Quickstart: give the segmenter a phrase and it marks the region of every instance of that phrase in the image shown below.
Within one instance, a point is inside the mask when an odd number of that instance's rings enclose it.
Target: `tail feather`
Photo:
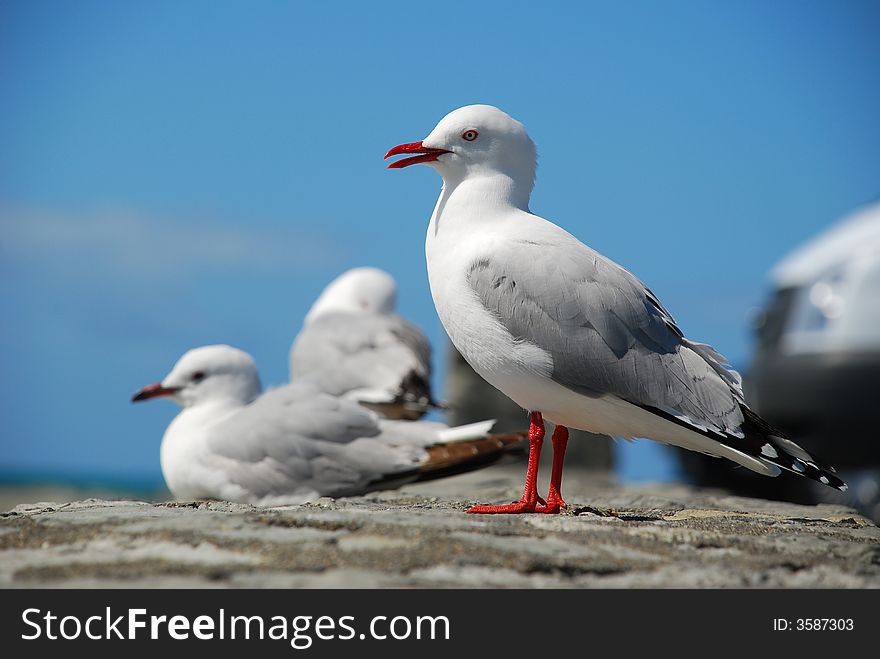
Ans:
[[[347,393],[345,397],[355,401],[388,419],[414,421],[420,419],[433,409],[444,410],[448,408],[446,403],[434,400],[430,392],[430,387],[424,379],[412,371],[401,383],[397,391],[391,391],[379,388],[364,388],[353,390]]]
[[[463,440],[483,438],[487,436],[489,432],[496,423],[496,418],[453,427],[439,431],[438,435],[441,442],[454,442]]]
[[[527,447],[527,432],[523,431],[482,436],[476,439],[461,439],[449,442],[439,442],[426,447],[427,458],[414,469],[387,474],[370,483],[364,490],[369,491],[395,488],[409,483],[432,480],[480,469],[499,460],[505,455]]]
[[[427,448],[428,458],[417,471],[417,481],[423,481],[475,470],[499,460],[504,455],[522,448],[527,438],[527,431],[487,435],[476,439],[448,441],[436,444]],[[475,426],[480,424],[470,424]]]

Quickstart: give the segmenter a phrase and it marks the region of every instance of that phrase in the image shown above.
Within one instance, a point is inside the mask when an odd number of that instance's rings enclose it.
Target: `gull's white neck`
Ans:
[[[488,172],[482,175],[471,175],[461,179],[449,174],[444,174],[443,186],[432,216],[431,225],[435,232],[441,231],[446,222],[454,223],[458,217],[463,221],[478,221],[482,216],[487,218],[513,210],[527,211],[532,187],[531,181],[525,185],[509,175],[497,172]]]

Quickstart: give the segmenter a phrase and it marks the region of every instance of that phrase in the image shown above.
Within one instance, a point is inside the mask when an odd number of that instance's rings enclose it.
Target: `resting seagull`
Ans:
[[[521,434],[487,435],[494,420],[452,428],[439,423],[385,420],[357,403],[322,393],[309,383],[293,383],[263,393],[254,360],[247,353],[224,344],[196,348],[183,355],[162,382],[146,386],[133,396],[133,402],[168,396],[184,407],[165,431],[161,446],[161,465],[166,484],[176,499],[215,499],[262,505],[301,504],[325,496],[350,496],[475,469],[493,461],[522,440]]]
[[[565,505],[561,492],[562,472],[569,427],[617,437],[647,438],[731,460],[763,475],[777,476],[782,468],[842,490],[847,487],[830,466],[824,465],[753,412],[744,402],[740,377],[711,346],[687,340],[659,299],[630,272],[588,247],[560,227],[530,212],[528,205],[535,178],[536,150],[523,125],[493,106],[476,105],[459,108],[444,117],[425,140],[393,147],[386,156],[409,155],[388,166],[396,169],[423,162],[438,170],[444,183],[429,225],[426,243],[428,276],[437,312],[454,345],[478,374],[530,413],[530,454],[523,497],[511,505],[471,507],[471,513],[557,512]],[[556,425],[552,438],[554,452],[549,493],[545,502],[536,493],[537,468],[544,435],[544,417]]]
[[[420,329],[395,313],[396,297],[396,283],[391,275],[377,268],[361,267],[344,272],[326,287],[305,317],[303,328],[293,343],[290,354],[290,376],[292,381],[311,381],[323,392],[354,400],[388,418],[414,420],[421,418],[430,408],[438,406],[431,395],[431,348],[427,338]]]

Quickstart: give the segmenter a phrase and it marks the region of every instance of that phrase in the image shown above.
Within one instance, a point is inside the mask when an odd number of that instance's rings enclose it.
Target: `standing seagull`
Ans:
[[[292,381],[312,381],[322,392],[354,400],[388,418],[416,420],[437,404],[432,397],[430,386],[431,366],[431,348],[426,336],[416,327],[395,313],[396,283],[390,274],[377,268],[361,267],[344,272],[327,286],[306,315],[303,328],[293,343],[290,353],[290,376]]]
[[[317,391],[311,383],[293,383],[263,393],[254,360],[246,352],[222,344],[195,348],[182,356],[161,383],[148,385],[133,396],[133,402],[168,396],[184,407],[165,431],[161,446],[161,467],[168,487],[177,499],[216,499],[263,505],[299,504],[324,496],[347,496],[476,469],[495,460],[522,440],[522,434],[487,435],[493,420],[452,428],[436,422],[407,422],[386,420],[355,403]]]
[[[388,166],[395,169],[426,162],[443,176],[443,186],[428,227],[426,243],[428,275],[437,312],[454,345],[482,377],[530,412],[530,455],[522,500],[509,505],[471,507],[473,513],[558,512],[565,504],[560,492],[568,427],[624,438],[643,437],[731,460],[763,475],[777,476],[783,468],[844,491],[847,487],[833,472],[750,410],[744,402],[740,377],[712,347],[687,340],[659,299],[630,272],[588,247],[560,227],[530,212],[528,205],[535,178],[536,150],[523,125],[495,107],[475,104],[448,113],[423,141],[395,146],[385,157],[412,154]],[[557,425],[552,438],[554,452],[550,488],[545,503],[536,493],[537,468],[544,434],[543,416]]]

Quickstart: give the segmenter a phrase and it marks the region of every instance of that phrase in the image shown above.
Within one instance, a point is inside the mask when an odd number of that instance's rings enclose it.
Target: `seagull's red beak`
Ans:
[[[158,383],[145,386],[132,397],[131,402],[137,402],[147,400],[158,397],[163,397],[172,395],[179,389],[175,387],[163,387],[161,384]]]
[[[438,148],[425,147],[421,141],[417,142],[398,145],[389,150],[383,159],[387,159],[392,156],[414,153],[419,155],[395,161],[388,165],[388,168],[403,168],[415,164],[429,162],[437,160],[439,156],[450,151]]]

